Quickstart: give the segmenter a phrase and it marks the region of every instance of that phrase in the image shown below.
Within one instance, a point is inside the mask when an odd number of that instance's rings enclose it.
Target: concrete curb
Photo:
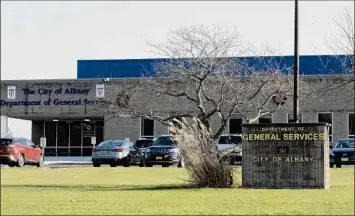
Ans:
[[[75,161],[71,162],[67,161],[63,162],[57,161],[52,161],[48,162],[44,162],[44,165],[90,165],[93,163],[91,162],[77,162]]]

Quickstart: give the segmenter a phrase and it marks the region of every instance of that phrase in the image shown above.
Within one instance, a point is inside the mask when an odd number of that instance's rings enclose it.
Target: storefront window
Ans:
[[[327,123],[331,125],[329,129],[329,142],[332,142],[332,136],[333,132],[332,128],[334,127],[332,127],[333,121],[333,113],[318,113],[318,122],[323,123]]]
[[[97,121],[91,121],[87,122],[82,120],[67,121],[59,120],[60,121],[42,122],[37,122],[34,127],[34,132],[40,139],[43,128],[36,127],[36,125],[44,124],[44,133],[46,140],[45,156],[73,156],[77,157],[84,156],[91,156],[93,146],[91,142],[91,137],[96,137],[96,143],[101,143],[104,139],[104,121],[101,120]]]
[[[272,123],[272,114],[269,114],[265,115],[259,118],[259,123]]]
[[[84,122],[83,125],[83,146],[93,147],[92,146],[91,141],[91,137],[94,137],[95,135],[95,122]]]
[[[60,147],[68,147],[69,143],[69,123],[67,122],[63,122],[59,121],[58,124],[58,134],[57,141],[58,139],[57,146]]]
[[[154,137],[154,120],[149,119],[145,118],[141,118],[141,137],[147,138],[152,137]]]
[[[56,138],[57,122],[45,122],[45,129],[46,145],[48,147],[56,147]]]
[[[242,132],[242,125],[243,121],[242,120],[242,116],[239,114],[233,114],[229,120],[229,133],[232,134],[241,134]]]
[[[293,113],[288,113],[288,123],[295,123],[296,121],[294,117]],[[299,123],[302,123],[303,121],[303,113],[299,113]]]
[[[70,127],[70,147],[81,147],[82,145],[82,121],[72,121]]]

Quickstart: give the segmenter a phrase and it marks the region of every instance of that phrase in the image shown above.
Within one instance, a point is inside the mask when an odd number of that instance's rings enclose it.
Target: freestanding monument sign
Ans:
[[[242,147],[243,151],[242,168],[242,183],[243,187],[260,188],[329,188],[330,184],[329,179],[329,147],[328,124],[324,123],[277,123],[275,124],[243,124],[243,142]]]

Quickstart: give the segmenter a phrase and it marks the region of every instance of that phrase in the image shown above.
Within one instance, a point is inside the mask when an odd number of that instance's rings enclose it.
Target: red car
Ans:
[[[18,166],[16,167],[21,167],[27,164],[30,165],[35,165],[42,168],[43,162],[42,150],[39,145],[35,145],[34,143],[29,140],[25,138],[0,138],[0,164],[5,164],[11,167]]]

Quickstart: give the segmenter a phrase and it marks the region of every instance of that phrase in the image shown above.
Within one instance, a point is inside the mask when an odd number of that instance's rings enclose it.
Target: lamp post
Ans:
[[[295,0],[294,23],[294,92],[293,111],[294,119],[296,123],[299,123],[299,76],[299,63],[298,44],[298,0]]]

